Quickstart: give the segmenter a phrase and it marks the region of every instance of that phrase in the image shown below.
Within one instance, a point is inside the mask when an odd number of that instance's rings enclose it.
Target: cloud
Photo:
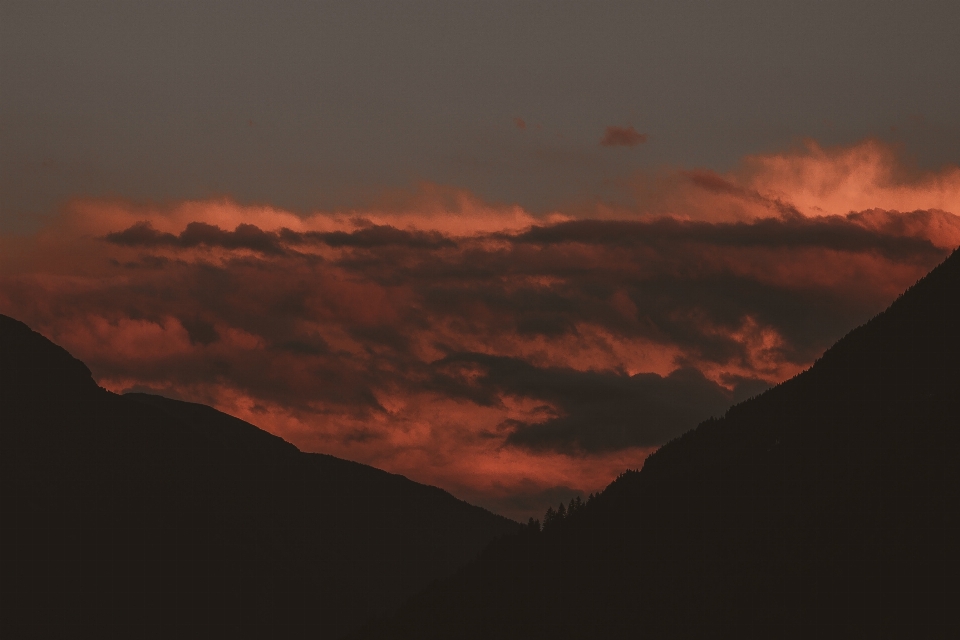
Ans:
[[[527,126],[525,121],[523,118],[515,117],[513,121],[516,127],[521,130],[524,130]]]
[[[537,422],[509,419],[502,425],[507,434],[504,444],[538,450],[558,450],[575,455],[630,448],[657,446],[691,429],[704,420],[721,414],[732,404],[764,389],[767,385],[757,380],[741,380],[730,390],[706,378],[695,368],[678,368],[666,376],[650,373],[627,374],[621,371],[580,371],[567,367],[537,367],[521,359],[471,353],[450,355],[440,362],[440,370],[478,367],[481,372],[467,383],[455,376],[445,377],[446,392],[453,395],[462,394],[481,404],[499,402],[502,396],[535,398],[544,403],[539,410],[546,418]]]
[[[175,236],[171,233],[157,231],[149,221],[141,221],[122,231],[109,233],[104,237],[107,241],[116,244],[135,247],[160,247],[165,246],[187,248],[200,246],[219,247],[230,249],[248,249],[265,254],[277,254],[282,252],[277,233],[265,232],[253,224],[239,224],[232,232],[223,230],[218,226],[202,222],[190,222],[180,234]]]
[[[940,256],[943,252],[927,238],[910,232],[911,228],[928,229],[937,223],[943,212],[919,211],[903,214],[874,210],[839,216],[807,218],[798,215],[762,219],[748,223],[710,223],[661,218],[649,221],[578,220],[546,226],[537,226],[513,237],[515,242],[544,245],[574,242],[589,245],[654,246],[664,242],[685,243],[701,243],[745,248],[750,247],[788,248],[811,247],[853,252],[876,252],[893,259],[902,259],[924,253],[930,256]]]
[[[346,247],[369,248],[395,246],[404,246],[409,248],[432,249],[457,246],[452,239],[437,231],[411,231],[403,230],[387,225],[371,225],[356,231],[309,232],[304,234],[297,234],[284,230],[283,239],[294,244],[313,241],[319,241],[331,247]]]
[[[608,126],[600,142],[601,146],[613,147],[617,146],[632,147],[645,143],[648,139],[648,135],[637,132],[633,126],[622,127],[616,126]]]
[[[890,164],[876,172],[878,152],[870,141],[852,149],[808,150],[746,160],[743,167],[724,175],[698,170],[666,172],[633,184],[646,190],[642,208],[613,210],[603,207],[538,216],[514,206],[485,203],[462,190],[432,185],[389,195],[367,209],[296,215],[279,209],[217,200],[156,205],[121,201],[76,200],[48,227],[32,237],[0,237],[0,312],[19,318],[84,359],[100,383],[114,390],[150,390],[214,406],[267,428],[303,448],[358,460],[450,489],[458,495],[518,516],[535,501],[573,491],[594,492],[626,467],[635,468],[661,443],[738,400],[800,371],[850,328],[870,318],[960,243],[960,220],[949,208],[955,168],[911,177]],[[913,207],[899,210],[885,205],[890,194]],[[841,195],[854,184],[875,197]],[[783,165],[804,168],[799,181]],[[813,184],[823,198],[814,208]],[[865,207],[838,211],[850,201]]]
[[[855,145],[825,148],[810,139],[786,152],[745,157],[734,170],[722,174],[703,169],[638,173],[628,183],[640,210],[626,212],[622,215],[663,215],[714,222],[723,221],[745,221],[795,213],[805,217],[840,216],[874,209],[893,212],[936,211],[960,215],[960,166],[946,166],[937,171],[924,172],[912,169],[900,162],[895,149],[878,141],[869,139]],[[948,234],[929,238],[940,246],[957,246],[960,236],[944,227]]]
[[[163,247],[190,248],[203,246],[230,249],[247,249],[264,254],[281,254],[286,247],[315,244],[322,244],[332,247],[348,247],[369,248],[395,246],[428,249],[455,246],[454,242],[439,232],[411,231],[401,230],[391,226],[369,224],[356,231],[296,232],[284,227],[275,232],[264,231],[252,224],[240,224],[231,232],[204,222],[190,222],[179,235],[156,230],[149,221],[141,221],[121,231],[108,233],[104,238],[107,242],[128,247],[156,248]]]

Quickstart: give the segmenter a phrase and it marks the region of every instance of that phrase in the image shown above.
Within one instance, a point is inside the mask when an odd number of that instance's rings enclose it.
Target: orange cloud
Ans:
[[[706,170],[666,170],[656,174],[638,174],[631,185],[642,212],[647,215],[667,215],[686,219],[710,221],[746,221],[793,214],[809,217],[841,216],[873,210],[890,213],[889,221],[900,218],[901,213],[926,212],[927,220],[912,229],[943,248],[956,247],[960,242],[954,223],[956,215],[960,215],[960,166],[947,166],[936,172],[921,172],[908,169],[899,160],[895,148],[875,140],[868,140],[850,146],[825,148],[809,140],[801,146],[785,153],[747,156],[734,171],[722,174]],[[608,212],[616,217],[631,217],[636,211]]]
[[[935,209],[960,214],[960,166],[947,167],[939,172],[920,173],[909,171],[899,162],[895,151],[891,146],[872,140],[848,147],[823,148],[812,140],[807,140],[802,148],[789,153],[751,156],[746,158],[735,178],[737,182],[767,198],[788,201],[804,215],[838,215],[875,208],[887,210],[906,211]]]
[[[305,449],[359,460],[451,489],[457,494],[516,516],[537,514],[560,494],[598,489],[626,467],[636,468],[657,445],[728,405],[801,370],[847,330],[876,313],[960,243],[960,219],[953,212],[957,167],[930,174],[909,174],[883,148],[870,141],[838,150],[809,146],[784,154],[749,158],[734,172],[674,171],[638,179],[639,208],[536,216],[516,206],[485,203],[463,190],[425,184],[410,192],[388,192],[371,208],[298,215],[268,206],[244,206],[225,200],[154,204],[76,199],[51,226],[28,238],[0,237],[0,312],[22,319],[84,360],[102,385],[114,390],[152,391],[207,403],[278,433]]]
[[[645,143],[649,137],[645,134],[642,134],[636,131],[633,126],[622,127],[616,126],[608,126],[600,142],[600,146],[606,146],[611,147],[618,146],[633,147]]]

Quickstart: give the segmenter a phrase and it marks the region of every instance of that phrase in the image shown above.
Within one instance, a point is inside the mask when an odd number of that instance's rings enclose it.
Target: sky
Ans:
[[[0,312],[22,319],[86,362],[101,385],[115,391],[148,391],[212,405],[282,436],[305,450],[326,452],[406,475],[515,518],[541,514],[548,504],[599,489],[674,436],[812,365],[827,346],[880,311],[960,243],[960,11],[955,2],[516,2],[184,3],[0,2]]]

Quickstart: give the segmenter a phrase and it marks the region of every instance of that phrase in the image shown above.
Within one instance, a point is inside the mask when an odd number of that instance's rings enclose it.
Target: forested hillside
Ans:
[[[955,603],[960,593],[960,393],[960,255],[957,251],[873,320],[849,333],[803,373],[663,446],[638,471],[627,472],[583,505],[551,513],[542,529],[534,522],[522,533],[491,544],[478,560],[405,604],[398,616],[380,621],[356,637],[370,638],[869,637],[958,637]]]
[[[209,407],[144,394],[116,395],[99,388],[85,365],[17,320],[0,315],[0,571],[6,615],[2,624],[5,637],[232,637],[336,637],[397,606],[402,600],[470,559],[493,537],[517,530],[518,524],[458,500],[442,490],[370,467],[325,455],[304,453],[282,439]]]

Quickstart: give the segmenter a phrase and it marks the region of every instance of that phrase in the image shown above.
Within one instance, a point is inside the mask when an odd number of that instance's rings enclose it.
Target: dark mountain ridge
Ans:
[[[433,638],[806,637],[959,637],[955,604],[960,591],[960,249],[875,318],[846,335],[806,371],[672,441],[648,458],[641,471],[627,472],[573,513],[492,543],[475,562],[405,604],[395,617],[379,621],[357,638]]]
[[[518,524],[457,499],[443,491],[374,468],[325,455],[304,453],[284,440],[209,407],[145,394],[116,395],[99,388],[84,364],[19,321],[0,315],[0,512],[0,565],[6,610],[22,613],[4,619],[5,637],[84,635],[138,637],[198,636],[213,633],[262,637],[339,637],[469,560],[492,538],[518,529]]]

